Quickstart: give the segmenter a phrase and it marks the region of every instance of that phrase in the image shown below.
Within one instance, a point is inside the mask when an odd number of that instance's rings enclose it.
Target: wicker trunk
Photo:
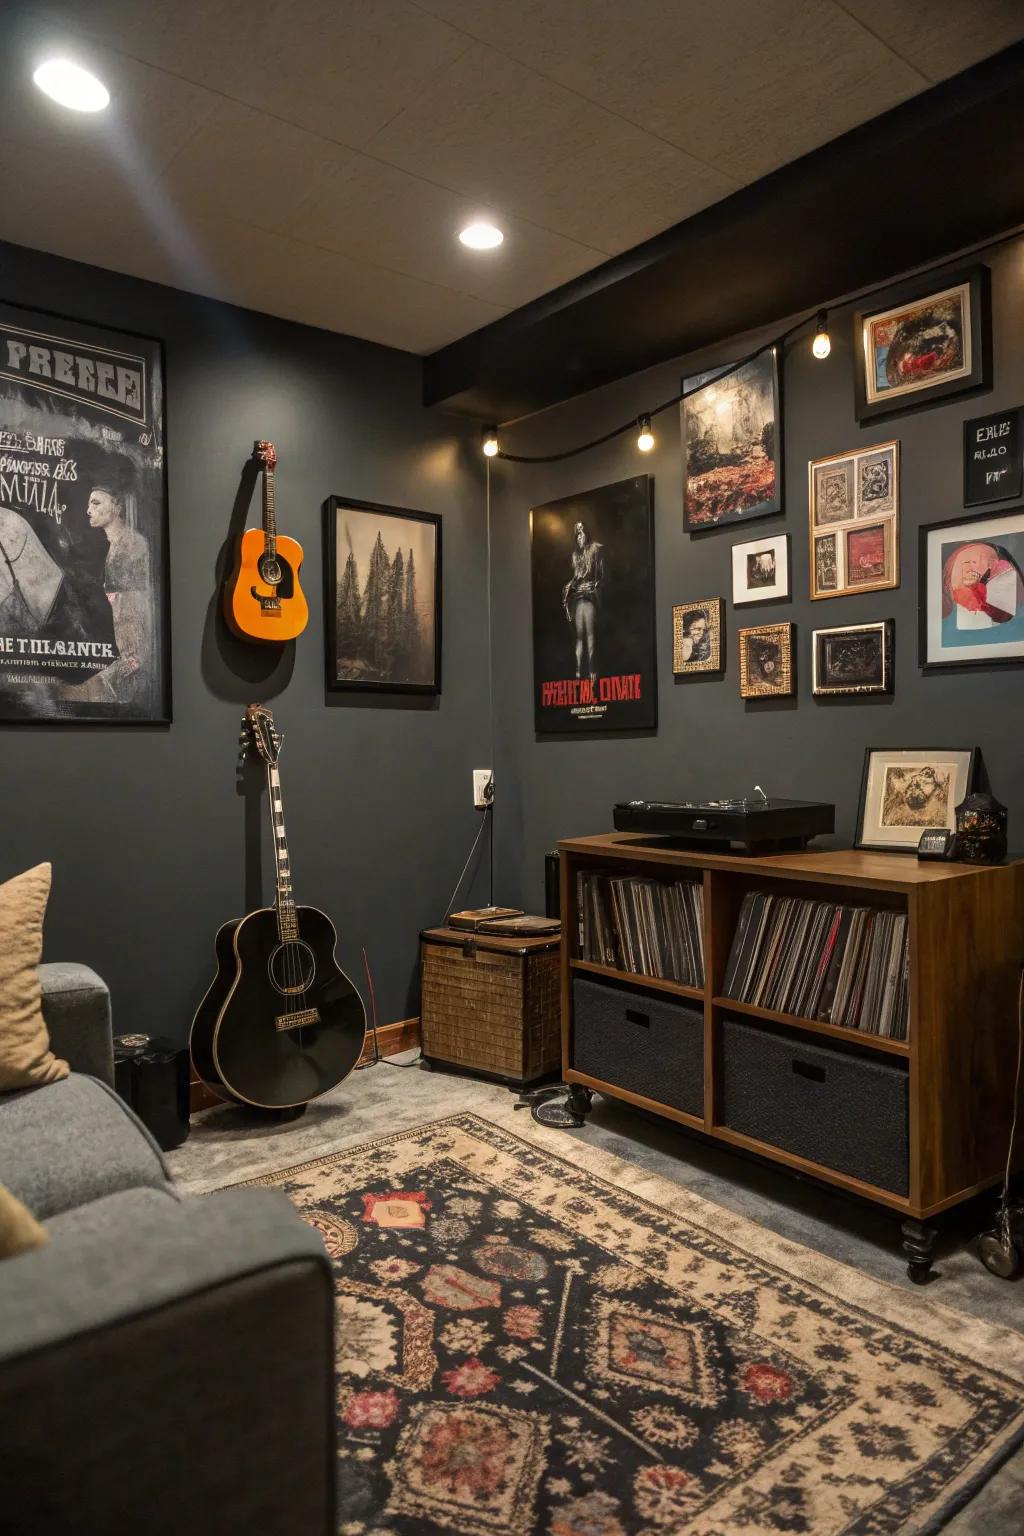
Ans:
[[[426,1060],[493,1077],[518,1087],[561,1072],[560,1012],[560,942],[557,937],[532,939],[489,937],[439,927],[421,933],[421,1020],[423,1056]]]

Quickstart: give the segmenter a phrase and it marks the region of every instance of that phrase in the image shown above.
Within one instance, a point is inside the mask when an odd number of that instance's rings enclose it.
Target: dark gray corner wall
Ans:
[[[980,745],[995,793],[1011,808],[1011,846],[1024,849],[1024,669],[1011,667],[922,675],[917,662],[917,527],[953,517],[962,511],[962,422],[997,408],[1024,403],[1024,244],[1018,239],[984,255],[993,276],[994,386],[991,392],[860,428],[854,419],[851,312],[831,315],[832,355],[825,363],[811,358],[808,335],[789,347],[784,364],[785,514],[742,529],[723,529],[693,539],[682,532],[679,414],[670,411],[656,419],[657,448],[644,459],[631,436],[562,464],[527,468],[498,462],[492,472],[498,746],[496,753],[496,899],[537,909],[542,899],[542,854],[561,837],[611,830],[613,802],[624,798],[736,795],[759,783],[772,795],[835,801],[838,845],[852,842],[865,745]],[[655,475],[659,726],[656,736],[565,740],[537,738],[533,730],[528,519],[530,506],[637,473],[643,468]],[[811,603],[808,593],[807,460],[894,438],[901,443],[902,584],[897,590]],[[677,392],[681,375],[742,356],[753,338],[745,338],[618,383],[524,422],[506,433],[511,452],[544,453],[584,441]],[[895,691],[893,698],[814,700],[810,693],[811,630],[890,616],[896,620]],[[798,698],[746,702],[739,697],[736,634],[739,626],[791,619],[796,625]],[[712,596],[727,598],[725,679],[673,681],[671,639],[672,605]],[[784,530],[790,534],[791,603],[732,608],[730,550],[735,541]]]
[[[91,963],[112,986],[116,1030],[144,1029],[183,1038],[212,973],[214,933],[221,922],[259,903],[258,866],[263,857],[263,900],[272,895],[264,799],[238,793],[235,771],[239,719],[248,700],[268,699],[285,736],[282,773],[297,898],[327,910],[339,930],[339,962],[365,993],[359,946],[370,951],[381,1023],[417,1012],[417,930],[439,918],[480,822],[471,802],[471,769],[487,761],[484,507],[476,429],[440,412],[422,409],[419,359],[15,247],[0,245],[0,290],[5,300],[165,339],[174,722],[170,728],[1,727],[3,835],[0,841],[0,880],[42,859],[55,866],[45,955]],[[444,517],[444,691],[439,700],[325,702],[322,618],[321,502],[331,493],[432,511]],[[230,639],[216,615],[218,565],[245,461],[257,436],[274,439],[280,454],[277,488],[279,526],[305,546],[303,579],[312,610],[308,629],[268,678],[263,652]],[[468,894],[487,899],[480,881]]]

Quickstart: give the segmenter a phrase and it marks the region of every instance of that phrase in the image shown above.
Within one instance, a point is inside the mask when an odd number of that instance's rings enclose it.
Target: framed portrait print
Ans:
[[[899,586],[899,444],[896,440],[809,462],[810,588],[812,599],[842,596],[855,591],[877,590]]]
[[[990,375],[990,272],[981,264],[946,280],[938,287],[933,276],[911,287],[901,304],[877,310],[854,314],[855,408],[860,423],[940,401],[988,386]]]
[[[788,535],[780,534],[733,545],[732,553],[733,604],[740,605],[788,597],[790,593]]]
[[[1024,661],[1024,508],[1011,511],[981,514],[923,527],[920,531],[920,663],[925,670],[951,666],[990,665]]]
[[[976,748],[923,750],[867,748],[861,786],[856,847],[915,853],[923,831],[934,828],[955,830],[955,809],[973,787],[976,757]]]
[[[166,724],[171,718],[168,516],[166,488],[163,351],[159,340],[0,303],[0,721],[55,724]]]
[[[1020,497],[1024,491],[1024,459],[1022,455],[1022,419],[1024,408],[1018,407],[964,421],[964,507]]]
[[[812,635],[812,691],[815,696],[891,693],[893,688],[893,621],[889,619],[859,625],[815,630]]]
[[[740,695],[745,698],[778,697],[792,695],[795,691],[795,679],[793,662],[793,641],[794,627],[791,622],[740,629],[738,635],[740,666]]]
[[[724,668],[723,633],[723,601],[719,597],[673,606],[673,674],[678,677],[719,672]]]
[[[691,532],[778,513],[782,507],[782,429],[781,398],[776,350],[773,346],[731,374],[714,371],[683,380],[683,390],[691,391],[680,404],[683,447],[683,528]]]
[[[438,515],[334,496],[324,503],[324,547],[326,686],[329,691],[369,691],[385,693],[438,694],[441,690],[441,519]]]
[[[640,475],[533,507],[530,516],[535,731],[539,734],[585,735],[603,731],[653,729],[657,724],[657,654],[655,621],[653,476]]]

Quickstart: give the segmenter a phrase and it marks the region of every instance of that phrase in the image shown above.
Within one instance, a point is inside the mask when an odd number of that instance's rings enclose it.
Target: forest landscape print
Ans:
[[[731,373],[699,375],[684,381],[686,391],[698,386],[681,404],[684,445],[684,526],[691,531],[775,513],[781,509],[781,426],[776,356],[772,348]]]
[[[328,689],[368,689],[382,691],[435,693],[440,691],[440,602],[441,534],[439,516],[334,498],[325,505],[326,636]]]

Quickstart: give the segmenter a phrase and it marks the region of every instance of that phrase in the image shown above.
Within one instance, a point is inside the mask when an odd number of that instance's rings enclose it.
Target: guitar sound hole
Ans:
[[[281,566],[276,558],[264,557],[259,564],[259,571],[262,579],[267,585],[276,586],[281,582],[283,573]]]
[[[293,995],[307,990],[313,982],[316,972],[315,957],[310,947],[302,941],[289,941],[279,945],[271,955],[268,967],[271,981],[277,990],[284,995]]]

